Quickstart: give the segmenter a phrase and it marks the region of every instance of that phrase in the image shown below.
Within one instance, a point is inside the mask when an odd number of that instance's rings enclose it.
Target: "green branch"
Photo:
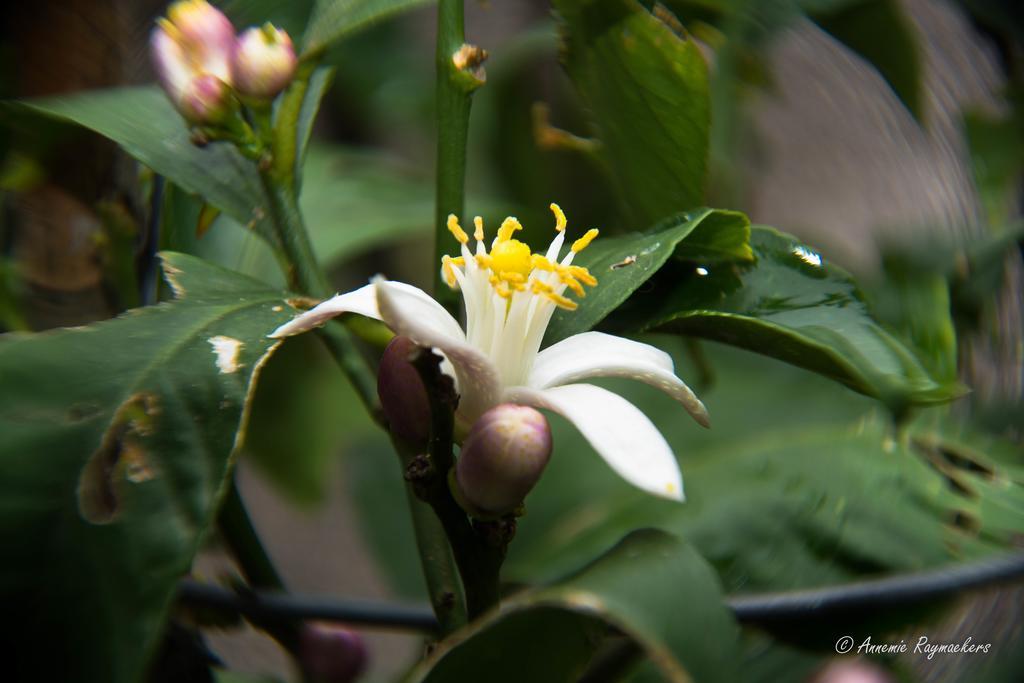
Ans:
[[[467,619],[471,621],[499,604],[500,598],[499,575],[508,544],[515,532],[515,516],[510,516],[494,521],[471,520],[453,497],[449,484],[449,477],[454,468],[453,447],[454,412],[458,400],[453,381],[440,370],[441,357],[428,349],[421,349],[412,360],[424,384],[431,402],[431,434],[428,454],[419,454],[407,463],[405,476],[417,497],[429,504],[441,523],[461,578],[465,595]]]
[[[436,55],[437,76],[436,91],[438,134],[435,221],[435,269],[434,297],[452,313],[457,313],[458,297],[440,278],[440,260],[454,245],[446,228],[447,216],[451,214],[463,215],[465,196],[465,176],[467,141],[472,92],[484,82],[483,70],[480,65],[487,55],[484,51],[465,44],[463,0],[440,0],[438,7],[438,25]]]

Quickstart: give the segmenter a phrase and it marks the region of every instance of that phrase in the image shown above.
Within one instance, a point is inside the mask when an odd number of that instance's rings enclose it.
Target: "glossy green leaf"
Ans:
[[[265,203],[255,166],[228,144],[216,143],[200,148],[192,144],[186,124],[158,87],[147,86],[85,92],[25,102],[19,105],[35,112],[82,126],[114,141],[135,159],[189,191],[199,195],[243,224],[253,223],[253,229],[272,244],[276,244],[276,238],[261,206]]]
[[[428,4],[429,0],[318,0],[313,10],[303,41],[303,54],[307,56],[325,50],[331,43],[393,15],[423,5]]]
[[[738,630],[722,599],[714,573],[692,548],[675,537],[655,530],[640,530],[629,535],[587,567],[549,587],[524,591],[504,601],[501,612],[489,615],[440,644],[428,660],[415,669],[409,680],[436,683],[447,681],[486,680],[494,683],[527,681],[576,681],[610,626],[634,640],[653,661],[666,681],[736,681],[735,658]]]
[[[703,208],[666,218],[647,233],[626,235],[609,238],[599,237],[574,260],[574,264],[587,267],[599,282],[580,302],[575,311],[559,311],[553,316],[545,338],[546,345],[594,327],[619,306],[673,257],[711,261],[749,259],[753,256],[749,246],[750,224],[746,216],[738,212]]]
[[[921,48],[915,28],[897,0],[861,0],[854,2],[841,2],[830,8],[819,11],[811,10],[811,17],[819,26],[875,67],[907,108],[920,121],[924,116],[924,92]]]
[[[674,213],[701,205],[704,201],[709,142],[710,114],[707,66],[694,41],[680,35],[633,0],[557,0],[554,5],[564,22],[565,66],[583,100],[592,113],[608,166],[619,187],[625,205],[637,225],[650,225]]]
[[[910,404],[926,404],[948,401],[964,393],[961,386],[932,377],[916,356],[872,319],[854,282],[846,272],[823,259],[821,254],[792,237],[763,226],[753,228],[750,242],[757,259],[754,265],[684,266],[663,269],[645,288],[643,294],[633,298],[607,322],[610,329],[673,332],[720,341],[765,354],[830,377],[861,393],[883,400],[896,411]]]
[[[188,569],[212,518],[230,466],[230,457],[243,438],[251,389],[265,360],[278,344],[265,335],[292,315],[281,295],[255,281],[180,254],[164,254],[166,274],[178,297],[172,302],[132,311],[119,318],[87,327],[0,337],[0,463],[5,474],[0,481],[0,589],[5,605],[5,624],[16,630],[5,637],[17,681],[66,680],[117,683],[137,681],[158,639],[178,580]]]

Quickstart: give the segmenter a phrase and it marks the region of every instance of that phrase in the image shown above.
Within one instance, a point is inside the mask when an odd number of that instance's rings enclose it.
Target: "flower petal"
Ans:
[[[621,476],[634,485],[655,495],[680,501],[684,500],[681,474],[670,447],[653,423],[635,406],[616,394],[595,386],[580,383],[539,390],[526,387],[513,387],[506,392],[503,400],[553,410],[571,421],[605,461]]]
[[[673,361],[668,354],[652,346],[624,338],[598,332],[585,332],[567,338],[543,350],[537,356],[527,384],[533,388],[544,389],[594,377],[620,377],[641,381],[661,390],[681,403],[695,420],[703,426],[709,427],[708,413],[704,405],[687,385],[674,374]]]
[[[466,341],[465,335],[455,319],[439,304],[416,288],[400,283],[375,278],[378,307],[383,321],[397,334],[409,337],[420,346],[435,347],[446,356],[454,371],[460,397],[457,417],[462,428],[467,429],[483,412],[497,404],[502,389],[497,371],[490,359]]]
[[[382,319],[377,307],[374,285],[370,284],[353,291],[337,295],[323,302],[311,309],[297,316],[287,323],[279,327],[270,334],[270,338],[281,338],[296,335],[322,325],[328,320],[344,313],[355,313],[378,320]]]

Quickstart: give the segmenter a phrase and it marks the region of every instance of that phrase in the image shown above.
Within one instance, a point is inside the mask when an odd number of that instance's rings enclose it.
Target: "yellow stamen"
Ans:
[[[549,272],[554,270],[554,265],[545,257],[539,254],[531,254],[531,268]]]
[[[556,232],[562,232],[565,230],[567,224],[567,220],[563,211],[556,203],[551,203],[549,208],[554,213],[556,220]]]
[[[447,221],[447,228],[459,243],[463,244],[467,244],[469,240],[468,236],[459,224],[458,218],[453,214],[449,214]]]
[[[489,255],[485,254],[476,254],[475,257],[476,262],[481,269],[486,269],[490,267],[491,263],[491,259]]]
[[[484,239],[483,218],[477,215],[474,219],[475,230],[474,235],[475,240],[479,242],[483,241]]]
[[[503,222],[498,230],[496,242],[500,244],[509,241],[514,232],[522,229],[522,226],[516,217],[507,217]]]
[[[598,281],[585,267],[571,265],[567,267],[567,273],[587,286],[593,287],[597,285]]]
[[[575,253],[578,253],[584,249],[598,236],[599,232],[597,229],[590,229],[580,238],[572,244],[571,251]]]
[[[586,296],[586,293],[582,286],[578,281],[567,274],[560,273],[561,282],[574,292],[578,296],[582,298]]]
[[[455,277],[452,265],[452,259],[449,255],[442,256],[442,270],[445,280],[449,287],[454,288],[457,281]]]
[[[577,303],[561,295],[552,293],[547,295],[546,296],[559,307],[570,311],[575,310],[579,307]]]

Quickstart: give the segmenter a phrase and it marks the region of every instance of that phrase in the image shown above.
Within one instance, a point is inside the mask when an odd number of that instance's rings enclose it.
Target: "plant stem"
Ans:
[[[452,379],[440,371],[441,357],[427,349],[421,349],[412,361],[420,375],[431,401],[431,435],[428,454],[415,456],[406,467],[406,477],[418,497],[430,505],[442,526],[461,578],[465,594],[467,618],[471,621],[499,604],[500,598],[499,575],[508,544],[515,530],[514,516],[493,522],[472,522],[455,500],[449,487],[449,475],[453,467],[453,443],[454,411],[457,399]]]
[[[252,523],[233,476],[218,514],[218,526],[225,542],[249,585],[257,589],[284,590],[284,583],[266,552]],[[264,619],[251,622],[267,632],[287,649],[294,652],[298,642],[299,621]]]
[[[436,181],[435,232],[435,266],[434,297],[452,313],[457,314],[458,297],[442,280],[440,272],[441,259],[454,243],[449,236],[446,226],[449,213],[461,216],[464,209],[464,190],[467,140],[472,90],[465,87],[461,73],[453,61],[453,56],[464,43],[464,11],[463,0],[440,0],[438,4],[438,24],[436,54],[437,79],[436,95],[438,134]]]
[[[252,523],[234,478],[232,478],[219,513],[218,524],[231,553],[237,560],[244,576],[251,585],[258,588],[282,590],[284,586],[283,582],[266,552]]]
[[[444,528],[431,506],[417,496],[414,486],[410,481],[407,485],[407,497],[418,551],[432,607],[440,625],[442,635],[450,634],[466,623],[466,601]],[[400,456],[403,472],[407,469],[415,455],[395,440],[395,447]]]

